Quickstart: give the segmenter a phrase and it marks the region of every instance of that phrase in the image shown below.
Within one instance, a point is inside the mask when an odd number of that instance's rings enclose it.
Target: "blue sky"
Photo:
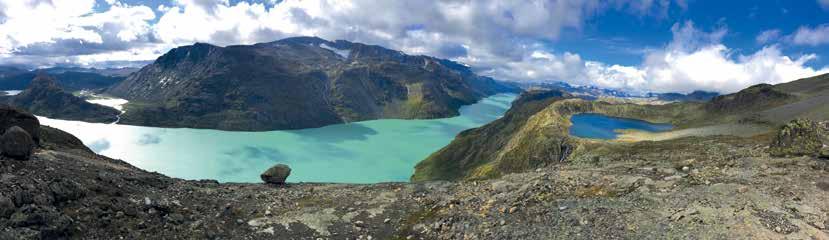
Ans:
[[[458,1],[454,0],[417,1],[321,0],[0,0],[0,63],[40,67],[59,65],[101,66],[137,66],[153,60],[173,47],[206,41],[221,46],[271,41],[293,36],[313,35],[332,40],[341,39],[379,45],[413,54],[421,54],[447,58],[467,64],[480,74],[511,81],[563,81],[574,84],[643,91],[671,91],[688,92],[696,89],[730,92],[758,83],[778,83],[829,72],[829,0],[773,1],[639,0]]]
[[[650,48],[659,48],[671,41],[672,35],[669,28],[676,22],[693,21],[698,28],[710,30],[721,27],[728,27],[729,33],[722,39],[723,43],[738,52],[750,53],[758,50],[764,46],[757,43],[756,37],[764,31],[776,29],[785,34],[794,32],[803,25],[813,27],[829,23],[829,11],[824,10],[817,1],[767,1],[690,1],[686,9],[673,5],[666,16],[644,17],[616,11],[609,11],[587,22],[581,32],[574,32],[572,38],[565,36],[563,40],[550,44],[552,48],[572,49],[591,59],[603,59],[608,62],[630,65],[640,63],[642,54],[630,54]],[[814,53],[827,58],[820,58],[808,64],[814,67],[829,65],[829,45],[819,46],[800,46],[792,44],[780,45],[785,53],[792,55],[807,53]]]

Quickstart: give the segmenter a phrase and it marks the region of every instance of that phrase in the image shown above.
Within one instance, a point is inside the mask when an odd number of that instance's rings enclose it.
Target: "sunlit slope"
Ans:
[[[513,105],[504,118],[479,128],[461,132],[452,143],[421,162],[412,177],[414,181],[441,179],[446,180],[492,178],[508,173],[519,172],[566,161],[572,157],[588,153],[598,145],[617,144],[621,141],[662,140],[698,136],[730,135],[744,137],[749,137],[767,132],[792,119],[801,117],[822,120],[829,119],[829,75],[822,75],[777,85],[759,84],[738,92],[717,97],[706,103],[676,103],[660,105],[641,105],[608,101],[591,101],[573,98],[564,93],[529,92],[522,95]],[[570,136],[567,131],[570,125],[569,117],[579,113],[598,113],[616,117],[634,118],[653,122],[672,123],[675,127],[674,131],[655,134],[646,134],[627,132],[616,141],[600,141]]]

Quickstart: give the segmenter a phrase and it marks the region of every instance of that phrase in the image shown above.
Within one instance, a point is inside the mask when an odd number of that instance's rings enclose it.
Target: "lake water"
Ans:
[[[186,179],[215,179],[221,182],[260,182],[259,174],[276,163],[287,163],[293,170],[288,182],[322,182],[367,183],[394,181],[408,181],[417,163],[449,143],[459,131],[480,126],[501,117],[509,107],[516,94],[499,94],[484,99],[475,104],[462,107],[460,116],[451,118],[427,120],[407,120],[385,119],[334,125],[319,128],[298,130],[258,132],[241,132],[179,128],[161,128],[58,120],[39,117],[41,124],[59,128],[76,136],[92,149],[100,154],[123,160],[148,171],[156,171],[169,176]]]
[[[603,139],[613,139],[617,138],[617,134],[616,130],[631,129],[652,132],[666,131],[672,129],[672,124],[657,123],[653,123],[636,119],[622,118],[612,117],[600,114],[586,113],[573,115],[571,118],[572,125],[569,130],[570,135],[586,138]]]

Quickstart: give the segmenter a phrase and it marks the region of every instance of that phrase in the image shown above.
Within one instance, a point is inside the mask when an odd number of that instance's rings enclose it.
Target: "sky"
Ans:
[[[300,0],[0,0],[0,65],[21,65],[33,67],[72,65],[91,67],[140,66],[178,46],[204,42],[221,46],[267,42],[294,36],[316,36],[330,40],[340,39],[378,45],[416,55],[421,54],[454,60],[471,66],[478,74],[509,81],[562,81],[567,83],[635,91],[678,92],[705,90],[729,93],[759,83],[779,83],[829,72],[829,0],[708,1],[704,0],[573,0],[517,1],[482,0],[470,1],[443,0],[427,1]]]

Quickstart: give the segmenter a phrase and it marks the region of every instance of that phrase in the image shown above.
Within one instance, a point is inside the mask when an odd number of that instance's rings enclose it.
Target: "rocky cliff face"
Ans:
[[[44,74],[40,74],[34,78],[27,89],[15,96],[6,97],[8,104],[25,109],[35,114],[51,118],[92,122],[110,123],[115,121],[120,113],[118,110],[108,107],[87,102],[83,99],[63,91],[56,83],[54,78]]]
[[[132,101],[120,123],[154,126],[209,128],[236,130],[263,130],[307,128],[339,123],[382,118],[437,118],[457,115],[460,106],[473,103],[485,96],[512,89],[489,78],[477,76],[466,67],[449,61],[423,56],[412,56],[377,46],[341,41],[332,42],[316,38],[300,37],[253,45],[220,47],[199,43],[174,49],[159,58],[152,64],[131,75],[123,82],[109,89],[108,93]]]

